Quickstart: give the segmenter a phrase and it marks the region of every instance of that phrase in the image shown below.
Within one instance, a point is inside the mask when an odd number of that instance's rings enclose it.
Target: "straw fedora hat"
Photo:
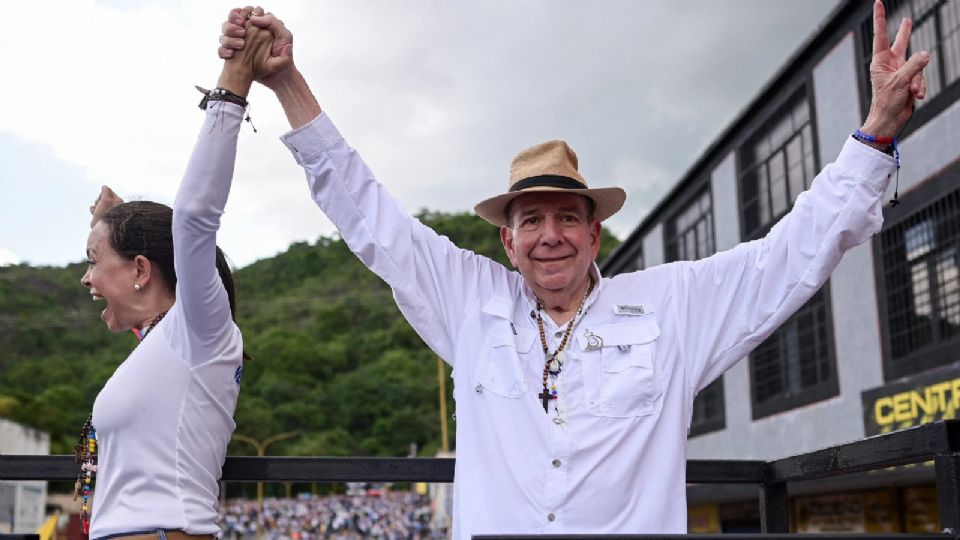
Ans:
[[[508,192],[485,200],[476,205],[474,209],[477,215],[494,225],[507,226],[506,208],[512,200],[526,193],[537,192],[565,192],[582,195],[591,199],[594,204],[594,218],[600,221],[605,220],[621,209],[626,197],[625,191],[619,187],[599,188],[589,188],[586,181],[578,171],[578,158],[565,141],[555,140],[539,144],[522,151],[512,160]]]

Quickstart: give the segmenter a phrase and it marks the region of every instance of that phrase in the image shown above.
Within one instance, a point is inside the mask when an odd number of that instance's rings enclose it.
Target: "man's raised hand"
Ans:
[[[915,100],[925,97],[926,85],[922,71],[931,59],[928,51],[915,52],[907,61],[906,56],[912,25],[910,19],[903,20],[897,33],[893,45],[889,44],[885,9],[881,0],[875,0],[873,21],[874,27],[873,54],[870,69],[870,74],[873,96],[868,116],[861,130],[865,133],[880,137],[896,137],[912,114]]]

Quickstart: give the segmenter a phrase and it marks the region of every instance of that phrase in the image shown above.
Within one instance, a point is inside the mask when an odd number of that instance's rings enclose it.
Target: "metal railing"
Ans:
[[[937,494],[942,532],[937,534],[912,534],[902,533],[880,534],[802,535],[813,538],[906,539],[933,538],[960,538],[960,420],[947,420],[922,425],[816,451],[771,461],[725,460],[689,460],[686,466],[687,482],[698,484],[753,484],[759,487],[761,536],[768,539],[797,538],[790,534],[790,514],[787,488],[791,483],[827,478],[929,461],[934,461]],[[222,478],[226,482],[270,481],[275,482],[453,482],[455,459],[409,458],[227,457]],[[72,456],[22,456],[0,455],[0,480],[74,480],[78,471]],[[477,536],[486,540],[591,538],[583,535],[498,536]],[[681,538],[685,535],[619,535],[624,539]],[[728,535],[697,535],[697,539],[732,538]]]

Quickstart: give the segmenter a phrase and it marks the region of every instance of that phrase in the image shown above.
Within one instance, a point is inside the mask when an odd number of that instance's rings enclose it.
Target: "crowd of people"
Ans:
[[[226,540],[247,540],[257,538],[268,540],[364,539],[369,538],[395,540],[445,538],[445,532],[431,527],[431,512],[428,498],[411,492],[385,492],[379,495],[334,495],[306,498],[272,498],[264,500],[262,513],[256,500],[240,499],[230,500],[221,515],[222,538]]]

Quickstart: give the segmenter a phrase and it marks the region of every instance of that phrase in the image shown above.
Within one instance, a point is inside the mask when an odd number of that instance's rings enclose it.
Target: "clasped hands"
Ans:
[[[223,33],[220,38],[219,56],[225,60],[225,70],[230,69],[236,70],[241,76],[258,82],[274,90],[290,74],[293,63],[292,51],[293,37],[281,21],[271,13],[265,13],[261,7],[248,7],[232,9],[221,28]]]

